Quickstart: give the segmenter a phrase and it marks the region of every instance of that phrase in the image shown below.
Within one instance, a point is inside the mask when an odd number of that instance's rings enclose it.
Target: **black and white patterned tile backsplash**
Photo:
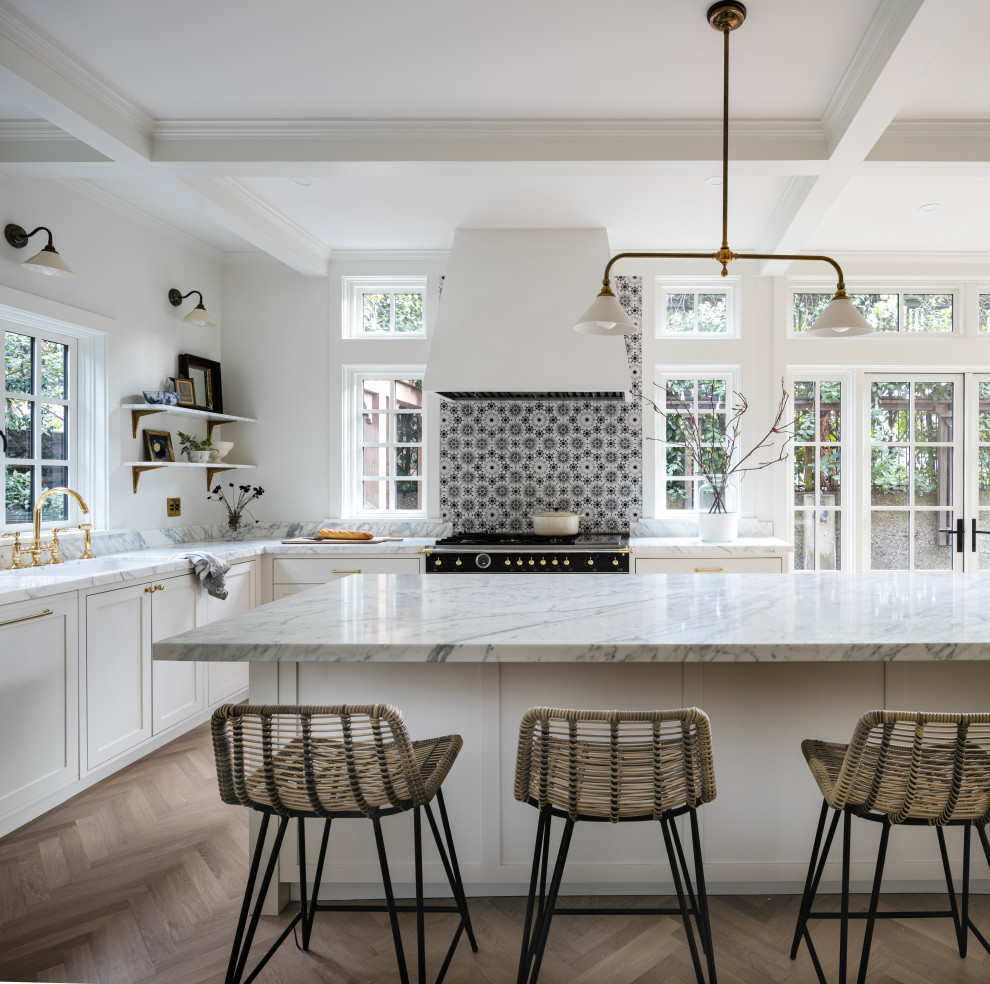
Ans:
[[[451,523],[455,531],[531,531],[531,513],[563,509],[581,514],[581,532],[626,531],[642,514],[642,410],[640,404],[601,400],[580,401],[474,401],[454,403],[442,400],[440,416],[440,508],[442,520]],[[617,296],[640,330],[642,325],[642,282],[640,277],[614,277]],[[642,376],[642,332],[625,336],[632,390],[640,391]]]

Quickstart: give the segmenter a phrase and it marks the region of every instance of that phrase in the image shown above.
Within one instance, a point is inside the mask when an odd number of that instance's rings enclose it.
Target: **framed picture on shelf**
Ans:
[[[189,354],[179,354],[178,359],[178,379],[183,378],[191,380],[194,386],[195,403],[192,408],[223,414],[223,408],[220,367],[218,362]]]
[[[176,392],[179,394],[178,406],[193,408],[197,406],[195,384],[193,380],[189,378],[177,377],[170,377]]]
[[[175,462],[170,432],[165,431],[144,430],[145,444],[149,460],[153,462]]]

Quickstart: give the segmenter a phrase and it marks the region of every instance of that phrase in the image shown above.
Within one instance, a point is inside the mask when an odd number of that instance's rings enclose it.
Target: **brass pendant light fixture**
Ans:
[[[726,276],[728,263],[737,259],[780,260],[826,262],[833,267],[837,275],[836,292],[823,313],[805,334],[817,337],[842,338],[873,333],[873,328],[859,312],[846,292],[842,270],[836,261],[825,255],[789,254],[736,253],[729,248],[727,229],[728,189],[729,48],[729,34],[743,24],[746,14],[745,5],[731,0],[724,0],[709,7],[706,17],[711,27],[723,34],[724,55],[722,159],[722,247],[714,253],[656,252],[623,252],[612,257],[605,268],[601,292],[574,327],[576,331],[587,334],[608,335],[629,334],[637,330],[619,303],[610,285],[610,271],[615,262],[627,258],[710,259],[722,264],[721,276]]]

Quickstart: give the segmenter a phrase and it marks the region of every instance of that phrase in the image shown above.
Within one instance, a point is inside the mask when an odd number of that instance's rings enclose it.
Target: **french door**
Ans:
[[[898,373],[866,374],[866,436],[860,461],[866,481],[859,486],[866,491],[860,515],[864,521],[860,550],[860,570],[959,571],[990,570],[990,375],[971,373]]]

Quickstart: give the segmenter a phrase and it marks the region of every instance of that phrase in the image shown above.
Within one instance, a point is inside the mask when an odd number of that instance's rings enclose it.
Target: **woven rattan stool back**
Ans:
[[[646,711],[575,710],[535,707],[526,712],[521,720],[514,789],[515,799],[545,808],[550,806],[566,813],[571,819],[600,818],[615,822],[625,819],[659,819],[662,814],[680,807],[694,807],[713,800],[716,796],[709,718],[698,708]]]
[[[213,714],[212,734],[222,801],[287,816],[322,816],[351,812],[370,816],[380,809],[409,809],[429,802],[415,752],[400,711],[389,705],[300,706],[224,705]]]
[[[863,812],[886,813],[891,823],[922,820],[935,825],[971,821],[983,826],[990,821],[990,713],[931,713],[876,710],[865,714],[858,722],[836,778],[829,779],[821,774],[822,766],[809,758],[809,763],[832,808],[861,807]]]

